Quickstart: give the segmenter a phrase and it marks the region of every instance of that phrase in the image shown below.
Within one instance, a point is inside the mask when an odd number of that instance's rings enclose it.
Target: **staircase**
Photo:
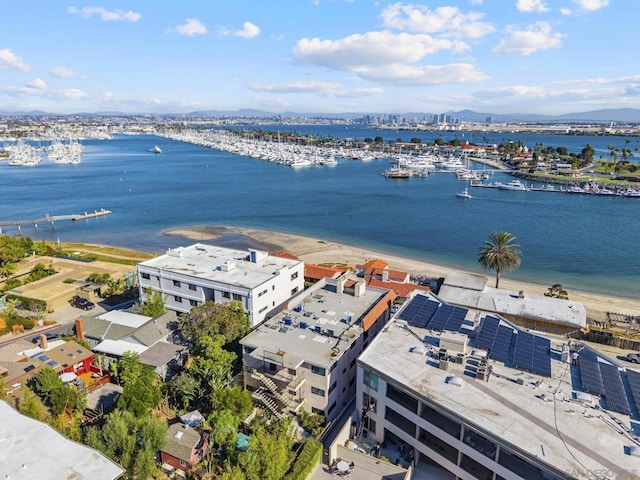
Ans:
[[[262,382],[273,396],[277,399],[287,408],[292,411],[295,411],[299,403],[289,395],[281,391],[275,383],[269,378],[263,374],[257,371],[253,371],[254,375]]]
[[[265,391],[262,387],[252,393],[252,396],[262,403],[273,415],[277,420],[283,419],[283,415],[275,402],[269,397],[265,395]]]

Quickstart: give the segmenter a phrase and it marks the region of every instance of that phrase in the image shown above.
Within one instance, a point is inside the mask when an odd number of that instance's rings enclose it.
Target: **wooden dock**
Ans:
[[[76,221],[109,215],[109,214],[113,213],[109,210],[102,209],[91,212],[84,212],[84,214],[56,215],[50,215],[48,214],[44,217],[34,219],[20,220],[0,221],[0,235],[3,235],[2,227],[17,227],[18,232],[21,232],[21,226],[30,225],[37,229],[39,224],[49,224],[53,226],[56,221],[62,221],[67,220]]]

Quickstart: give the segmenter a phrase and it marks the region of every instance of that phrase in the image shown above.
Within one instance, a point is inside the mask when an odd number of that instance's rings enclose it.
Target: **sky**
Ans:
[[[398,113],[413,112],[436,113],[466,109],[490,113],[564,114],[606,108],[640,108],[640,74],[635,33],[640,4],[637,0],[451,0],[424,2],[392,2],[364,0],[135,0],[72,3],[57,0],[3,1],[1,9],[3,22],[0,31],[0,110],[69,113],[116,111],[126,113],[185,113],[207,110],[258,109],[275,113]]]

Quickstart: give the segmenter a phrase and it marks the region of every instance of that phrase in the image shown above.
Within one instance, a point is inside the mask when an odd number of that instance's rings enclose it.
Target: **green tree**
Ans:
[[[203,337],[199,338],[192,352],[193,356],[188,365],[187,370],[200,383],[203,394],[208,399],[212,392],[221,388],[229,388],[234,385],[233,378],[233,365],[237,358],[236,354],[228,351],[223,348],[225,341],[223,335],[219,335],[212,337]]]
[[[217,389],[212,394],[212,407],[214,411],[219,410],[225,410],[230,411],[239,422],[246,418],[251,412],[253,405],[251,394],[237,385],[232,388]]]
[[[25,415],[40,421],[45,421],[49,414],[47,408],[41,399],[27,387],[23,387],[22,390],[23,394],[23,398],[20,404],[20,412]]]
[[[181,410],[190,410],[194,408],[197,399],[203,398],[200,382],[189,372],[184,371],[172,378],[166,386],[170,401],[172,405]]]
[[[162,395],[161,391],[158,385],[158,379],[153,367],[147,365],[143,365],[138,376],[125,382],[122,394],[118,398],[118,407],[131,412],[137,416],[148,414],[150,410],[158,406],[160,402]]]
[[[149,479],[156,473],[155,457],[159,449],[164,446],[167,427],[164,422],[148,415],[137,416],[128,411],[116,410],[108,416],[102,428],[91,427],[86,431],[85,442],[88,446],[98,449],[125,468],[129,479]]]
[[[545,296],[555,298],[565,299],[569,299],[568,292],[564,289],[563,284],[557,283],[552,286],[548,288],[548,291],[544,293]]]
[[[235,449],[235,445],[238,435],[237,429],[238,421],[236,417],[228,410],[216,410],[209,416],[208,420],[211,427],[210,437],[209,437],[211,444],[223,449],[227,454],[231,452]]]
[[[239,465],[249,480],[281,480],[289,469],[293,456],[292,448],[293,440],[290,430],[290,420],[286,418],[275,424],[268,432],[263,425],[258,425],[253,429],[247,450],[239,454]]]
[[[250,325],[248,317],[241,303],[237,301],[233,301],[228,303],[216,303],[212,301],[207,301],[202,305],[192,308],[188,315],[181,318],[179,322],[179,327],[185,335],[196,340],[201,336],[211,336],[222,335],[225,339],[225,343],[230,343],[244,336],[250,330]]]
[[[384,141],[383,137],[379,136],[377,136],[374,138],[374,142],[376,145],[380,145],[384,143]]]
[[[34,375],[32,382],[34,391],[41,397],[47,398],[53,391],[64,386],[64,383],[54,369],[48,366],[44,366]]]
[[[146,316],[154,318],[162,314],[166,311],[164,299],[162,295],[159,291],[154,291],[149,287],[145,292],[146,301],[143,306],[142,310],[142,314]]]
[[[521,252],[518,245],[514,244],[516,238],[507,232],[493,232],[488,239],[484,241],[478,257],[478,261],[485,270],[492,270],[496,272],[496,282],[495,287],[498,288],[501,274],[506,271],[510,271],[518,267],[521,261]]]

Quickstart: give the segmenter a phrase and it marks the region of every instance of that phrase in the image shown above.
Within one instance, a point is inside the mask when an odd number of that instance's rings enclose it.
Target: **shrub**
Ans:
[[[76,282],[77,281],[73,278],[67,278],[62,282],[66,284],[71,284]]]
[[[18,331],[30,330],[35,327],[35,322],[31,319],[15,315],[5,319],[5,328],[3,333]]]
[[[47,311],[47,305],[45,301],[16,295],[8,295],[5,297],[5,301],[13,299],[17,300],[21,304],[24,309],[32,311]]]
[[[285,477],[285,480],[305,480],[321,459],[323,445],[318,441],[314,439],[308,439],[305,444],[297,458],[296,458],[290,471]]]

